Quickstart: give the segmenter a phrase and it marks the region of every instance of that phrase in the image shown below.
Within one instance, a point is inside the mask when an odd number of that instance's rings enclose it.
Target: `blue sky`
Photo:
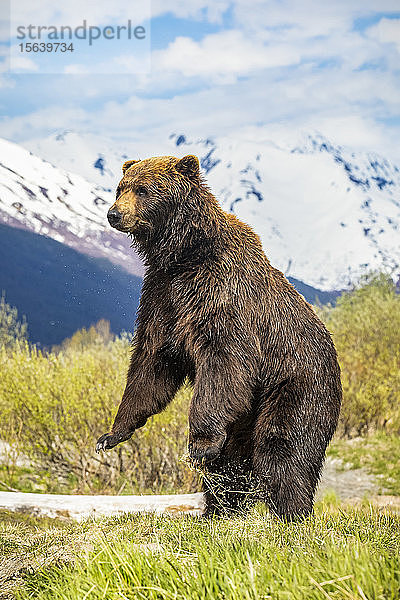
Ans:
[[[19,142],[41,138],[60,130],[70,129],[102,135],[124,143],[143,137],[154,140],[155,154],[158,141],[179,130],[189,136],[228,136],[232,138],[257,135],[254,127],[262,125],[264,138],[270,130],[274,135],[293,136],[300,132],[316,129],[336,142],[382,153],[400,161],[398,142],[400,131],[400,10],[398,0],[382,0],[379,4],[370,0],[336,0],[326,5],[318,0],[247,0],[206,2],[202,0],[153,0],[150,13],[151,35],[151,68],[145,68],[143,73],[130,72],[114,74],[119,53],[129,53],[129,46],[121,44],[110,53],[106,42],[97,45],[97,59],[104,67],[101,74],[38,74],[32,63],[26,63],[26,72],[17,75],[4,71],[1,76],[1,136]],[[85,17],[92,24],[124,23],[130,17],[134,22],[147,21],[145,2],[137,3],[71,0],[65,7],[56,7],[51,0],[10,0],[14,18],[23,22],[45,22],[80,24]],[[8,28],[2,26],[2,42],[8,43]]]

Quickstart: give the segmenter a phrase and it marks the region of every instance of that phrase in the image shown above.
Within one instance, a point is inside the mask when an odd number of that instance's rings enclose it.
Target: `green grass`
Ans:
[[[358,438],[351,440],[336,440],[329,448],[328,455],[339,458],[343,461],[343,469],[349,469],[364,468],[370,473],[376,476],[376,480],[380,485],[382,489],[391,494],[400,496],[400,436],[396,435],[389,435],[383,432],[379,432],[365,438]]]
[[[10,562],[17,553],[18,531],[25,537],[24,555],[27,561],[19,575],[18,599],[44,600],[55,598],[64,600],[105,599],[116,600],[157,599],[212,600],[216,599],[251,600],[259,599],[300,600],[326,599],[387,600],[400,598],[400,517],[389,513],[380,513],[370,508],[357,509],[325,503],[318,503],[315,516],[301,523],[285,524],[257,509],[246,518],[203,520],[199,518],[133,515],[93,522],[67,525],[51,520],[37,522],[26,517],[14,524],[8,517],[0,525],[9,545],[2,542],[1,548]]]

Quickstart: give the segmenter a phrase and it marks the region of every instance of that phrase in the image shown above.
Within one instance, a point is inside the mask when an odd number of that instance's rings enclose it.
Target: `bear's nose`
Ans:
[[[120,223],[122,219],[122,214],[115,208],[110,208],[107,214],[107,217],[109,222],[111,226],[114,226]]]

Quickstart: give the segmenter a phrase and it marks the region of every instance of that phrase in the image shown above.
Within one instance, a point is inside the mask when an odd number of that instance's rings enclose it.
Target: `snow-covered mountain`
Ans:
[[[305,136],[294,143],[271,140],[264,132],[234,140],[229,138],[190,140],[183,135],[171,135],[169,139],[160,141],[133,140],[127,147],[97,137],[66,132],[44,140],[29,143],[29,148],[59,167],[83,175],[87,180],[57,170],[27,153],[14,164],[14,172],[30,181],[31,185],[11,175],[13,195],[16,189],[20,197],[7,200],[8,213],[19,220],[20,210],[29,210],[25,221],[38,220],[35,208],[38,197],[50,212],[43,221],[42,215],[37,226],[50,228],[55,217],[68,224],[61,227],[60,232],[67,239],[80,223],[74,235],[81,240],[96,238],[100,247],[105,239],[114,241],[102,252],[110,254],[119,243],[118,252],[124,253],[124,236],[109,231],[105,219],[105,209],[112,200],[112,193],[121,175],[121,165],[126,159],[165,154],[180,156],[191,153],[199,156],[204,174],[223,207],[252,225],[261,238],[270,262],[291,276],[322,290],[343,289],[353,282],[366,270],[386,268],[397,274],[400,268],[400,171],[388,160],[373,153],[365,153],[334,145],[320,135]],[[0,146],[4,164],[10,167],[5,158],[8,154],[7,149]],[[57,205],[65,201],[69,204],[69,213]],[[40,188],[45,188],[54,202],[48,201]],[[21,202],[22,209],[16,208],[15,202]],[[97,187],[90,184],[86,180],[96,181]],[[24,160],[30,165],[26,173]]]
[[[121,164],[130,158],[129,148],[123,147],[114,141],[91,134],[82,135],[72,131],[63,131],[43,139],[31,140],[25,145],[30,151],[57,166],[73,173],[78,173],[86,179],[109,191],[114,190],[121,176]],[[138,150],[134,141],[130,146],[130,151],[136,154]]]
[[[131,249],[128,239],[112,230],[107,223],[106,212],[113,202],[114,194],[95,184],[89,182],[81,176],[56,167],[32,154],[20,146],[5,140],[0,140],[0,222],[8,225],[15,226],[52,238],[89,256],[106,258],[120,265],[133,274],[141,275],[143,271],[141,262]]]
[[[222,145],[211,140],[189,143],[181,136],[174,136],[180,152],[200,154],[203,169],[226,210],[230,210],[243,220],[251,224],[260,236],[267,254],[273,264],[289,275],[321,289],[342,289],[347,287],[366,271],[384,268],[396,273],[400,268],[400,173],[398,167],[374,153],[356,153],[346,148],[334,146],[321,136],[308,136],[299,144],[284,147],[273,143],[234,142],[227,141]]]

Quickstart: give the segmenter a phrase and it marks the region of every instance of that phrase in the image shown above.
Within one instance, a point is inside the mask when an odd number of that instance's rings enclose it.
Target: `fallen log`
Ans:
[[[32,515],[63,518],[70,518],[80,521],[87,518],[111,516],[131,512],[148,512],[172,514],[183,513],[195,515],[201,515],[204,509],[203,493],[172,495],[154,495],[138,496],[134,495],[116,496],[99,495],[95,496],[81,495],[65,495],[30,493],[14,492],[0,492],[0,509],[28,513]]]

